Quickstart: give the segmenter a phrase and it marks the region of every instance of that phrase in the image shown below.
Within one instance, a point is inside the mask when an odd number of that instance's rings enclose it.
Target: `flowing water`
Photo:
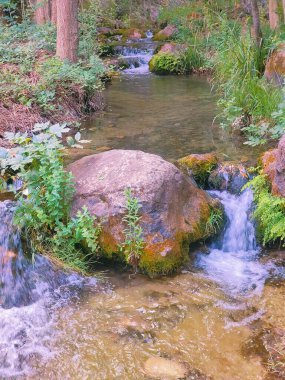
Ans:
[[[166,358],[183,365],[188,371],[187,379],[242,380],[269,380],[261,338],[262,334],[275,329],[285,329],[285,280],[284,267],[260,250],[256,242],[254,226],[250,218],[252,209],[252,193],[248,190],[238,196],[223,192],[211,192],[211,196],[219,198],[224,205],[227,221],[223,234],[214,242],[191,253],[191,258],[181,273],[171,277],[152,280],[140,275],[132,276],[128,273],[107,269],[90,278],[84,278],[72,273],[64,273],[42,256],[28,257],[24,254],[18,231],[12,227],[14,204],[8,201],[0,203],[0,361],[0,379],[49,379],[148,380],[158,378],[166,380],[176,377],[152,377],[146,370],[145,363],[150,358]],[[211,121],[215,106],[208,84],[203,80],[195,78],[154,77],[148,73],[138,76],[129,71],[110,88],[107,97],[111,108],[94,127],[90,126],[86,132],[95,145],[108,143],[114,147],[138,148],[157,153],[172,159],[189,152],[210,150],[225,151],[232,158],[244,151],[236,146],[233,140],[215,134]],[[117,143],[116,132],[125,134]],[[124,93],[124,101],[121,105],[117,97]],[[171,97],[175,106],[182,102],[176,111],[171,105]],[[110,126],[110,119],[116,125]]]

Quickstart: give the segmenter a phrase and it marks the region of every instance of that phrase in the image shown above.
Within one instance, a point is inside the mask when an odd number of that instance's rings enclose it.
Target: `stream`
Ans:
[[[218,198],[224,205],[227,221],[223,234],[213,242],[195,249],[181,273],[173,276],[152,280],[142,275],[132,276],[128,273],[106,268],[88,279],[73,273],[64,273],[43,256],[28,257],[24,252],[18,232],[12,225],[14,202],[0,202],[0,338],[0,379],[68,379],[129,380],[174,379],[178,377],[153,377],[144,366],[149,358],[164,358],[183,365],[187,370],[186,379],[207,380],[271,380],[279,378],[270,375],[265,364],[265,355],[261,340],[262,334],[277,328],[285,330],[285,274],[280,252],[263,252],[256,242],[255,229],[251,218],[253,198],[250,189],[238,196],[225,192],[213,191],[211,195]],[[224,154],[227,159],[243,159],[249,161],[257,154],[220,129],[213,121],[216,111],[215,98],[206,79],[197,77],[158,77],[148,73],[147,64],[153,50],[150,38],[142,42],[142,50],[123,49],[119,52],[136,63],[125,71],[106,91],[107,110],[85,122],[83,135],[91,141],[85,150],[96,151],[112,148],[138,149],[159,154],[170,161],[187,154],[214,151]]]

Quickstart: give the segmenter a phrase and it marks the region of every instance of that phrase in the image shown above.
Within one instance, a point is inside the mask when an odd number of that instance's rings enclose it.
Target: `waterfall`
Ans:
[[[53,311],[71,300],[83,287],[96,285],[96,279],[85,279],[76,274],[69,274],[57,269],[43,256],[36,255],[33,261],[24,255],[19,232],[12,224],[15,203],[8,201],[0,202],[0,217],[1,221],[0,230],[0,332],[0,378],[12,378],[29,374],[35,358],[40,358],[43,362],[51,357],[52,353],[48,347],[48,343],[53,337],[55,333],[53,326]]]
[[[219,199],[224,207],[227,218],[227,222],[224,233],[221,240],[216,242],[210,247],[210,251],[208,255],[199,255],[197,261],[197,266],[203,269],[208,277],[214,280],[218,283],[233,296],[238,295],[250,296],[261,292],[268,274],[269,268],[258,261],[260,250],[256,243],[254,225],[250,218],[253,199],[252,190],[246,190],[239,196],[224,192],[212,191],[211,195]]]

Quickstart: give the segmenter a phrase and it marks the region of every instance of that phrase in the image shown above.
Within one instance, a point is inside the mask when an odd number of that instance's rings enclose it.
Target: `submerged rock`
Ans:
[[[91,213],[102,219],[102,226],[101,245],[106,257],[125,259],[120,248],[125,239],[125,232],[126,226],[122,219],[126,214],[126,204],[125,189],[131,188],[134,196],[138,199],[142,207],[140,211],[141,215],[140,224],[143,230],[145,244],[139,265],[140,269],[151,275],[158,274],[166,274],[172,272],[180,267],[184,261],[189,251],[189,244],[209,236],[207,222],[216,204],[204,191],[200,189],[185,175],[177,167],[158,156],[137,151],[119,150],[114,150],[83,158],[69,166],[69,170],[72,172],[76,186],[76,192],[73,203],[72,214],[74,215],[85,205]]]
[[[175,379],[185,379],[189,372],[188,368],[184,365],[176,361],[160,357],[150,357],[146,362],[144,366],[145,373],[149,376],[156,379],[170,380]]]
[[[228,163],[223,163],[218,165],[218,168],[211,172],[208,182],[211,189],[220,190],[226,190],[232,193],[237,194],[241,191],[244,185],[248,182],[250,178],[248,173],[246,169],[242,164]]]
[[[218,159],[216,155],[212,153],[205,154],[192,154],[182,158],[178,160],[178,165],[183,171],[183,169],[187,171],[189,175],[192,175],[199,186],[204,187],[207,183],[207,182],[212,170],[216,168],[218,164]]]

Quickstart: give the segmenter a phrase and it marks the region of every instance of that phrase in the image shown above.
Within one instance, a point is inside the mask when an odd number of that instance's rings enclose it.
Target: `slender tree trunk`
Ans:
[[[258,47],[259,45],[259,48],[261,44],[262,34],[260,22],[260,16],[259,12],[258,1],[256,0],[251,0],[251,8],[253,23],[253,36]]]
[[[51,0],[51,23],[55,25],[57,25],[57,1],[59,0]]]
[[[36,8],[35,13],[35,22],[40,25],[50,22],[51,18],[51,0],[37,0],[33,2]]]
[[[269,16],[270,28],[273,30],[279,27],[279,23],[278,6],[278,1],[276,0],[269,0]]]
[[[68,60],[73,63],[77,62],[78,58],[78,45],[79,41],[78,28],[78,0],[57,0],[57,48],[56,53],[59,58],[63,60]]]

